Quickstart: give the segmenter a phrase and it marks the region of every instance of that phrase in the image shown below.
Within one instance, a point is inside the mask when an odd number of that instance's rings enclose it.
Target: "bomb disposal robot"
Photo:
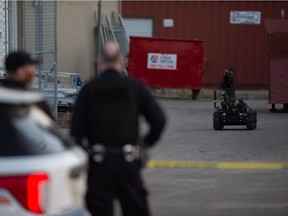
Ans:
[[[216,110],[213,115],[213,128],[216,130],[222,130],[225,125],[245,125],[248,130],[254,130],[257,126],[257,115],[256,111],[250,108],[243,100],[244,99],[239,99],[239,101],[236,105],[235,94],[235,74],[236,70],[233,66],[224,71],[223,80],[222,78],[221,87],[224,91],[224,99],[221,103],[221,107],[217,107],[216,95],[216,91],[214,91],[214,107]]]

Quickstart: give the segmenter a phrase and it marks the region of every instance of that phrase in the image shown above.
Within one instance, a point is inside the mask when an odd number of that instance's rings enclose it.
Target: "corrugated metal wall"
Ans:
[[[154,22],[154,36],[187,39],[204,39],[207,41],[205,47],[205,56],[208,61],[208,69],[203,81],[205,87],[217,87],[224,69],[230,66],[235,66],[237,69],[237,84],[238,88],[251,89],[268,88],[268,72],[267,37],[264,25],[265,19],[280,18],[282,8],[286,9],[286,14],[288,14],[288,2],[259,2],[254,1],[222,2],[170,1],[133,1],[123,1],[122,6],[122,14],[124,18],[152,18]],[[230,11],[261,11],[261,25],[245,24],[230,24]],[[174,27],[170,28],[163,27],[163,19],[168,18],[174,19]]]

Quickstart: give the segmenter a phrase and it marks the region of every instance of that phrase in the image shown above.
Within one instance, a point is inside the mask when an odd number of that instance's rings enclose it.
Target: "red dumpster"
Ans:
[[[204,53],[204,40],[185,40],[161,38],[135,37],[130,37],[130,46],[128,70],[129,76],[140,79],[150,88],[186,88],[194,90],[200,90],[202,86],[203,65]]]

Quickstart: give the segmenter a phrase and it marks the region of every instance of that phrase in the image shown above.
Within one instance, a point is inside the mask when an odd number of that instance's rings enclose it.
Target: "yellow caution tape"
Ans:
[[[164,161],[152,160],[147,162],[146,167],[151,168],[178,168],[199,169],[232,169],[239,170],[237,169],[250,170],[275,170],[288,169],[288,163],[271,163],[249,162],[221,162],[189,161]]]

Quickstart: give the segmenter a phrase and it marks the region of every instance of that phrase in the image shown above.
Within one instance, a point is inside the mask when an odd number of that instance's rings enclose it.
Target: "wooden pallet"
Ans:
[[[69,128],[71,124],[72,117],[72,113],[68,112],[58,112],[58,123],[59,127],[64,128]]]

